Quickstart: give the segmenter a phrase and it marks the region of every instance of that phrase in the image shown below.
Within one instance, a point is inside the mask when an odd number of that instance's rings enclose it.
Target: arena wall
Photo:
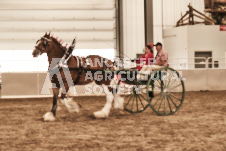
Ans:
[[[50,94],[43,94],[43,86],[46,78],[48,81],[49,87],[51,87],[47,74],[43,72],[44,73],[3,73],[2,76],[2,97],[28,97],[28,96],[32,97],[51,96],[51,89],[49,89]],[[226,70],[224,69],[201,69],[197,70],[179,70],[180,73],[184,79],[185,86],[185,90],[188,91],[204,91],[208,90],[211,91],[222,90],[226,90]],[[90,84],[92,85],[86,86],[75,86],[75,88],[71,87],[70,95],[78,96],[83,95],[100,95],[104,94],[102,88],[100,88],[93,83]],[[92,89],[92,93],[90,93],[91,91],[91,87]]]

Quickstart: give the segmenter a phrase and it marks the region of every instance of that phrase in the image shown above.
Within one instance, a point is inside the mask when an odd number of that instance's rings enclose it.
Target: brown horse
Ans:
[[[83,85],[88,84],[94,81],[96,84],[100,85],[104,88],[106,95],[106,103],[104,107],[99,111],[93,113],[96,118],[107,118],[109,115],[113,100],[114,100],[114,107],[116,108],[123,109],[123,100],[117,93],[113,93],[114,91],[112,84],[115,84],[114,78],[114,74],[110,75],[106,75],[104,71],[109,70],[114,70],[113,62],[111,61],[96,55],[91,55],[81,59],[81,58],[75,56],[71,56],[67,62],[67,66],[68,66],[67,70],[64,70],[58,66],[59,60],[65,54],[66,48],[62,46],[61,42],[57,40],[58,39],[51,36],[50,37],[50,33],[46,33],[41,39],[37,41],[35,48],[32,54],[34,58],[44,53],[47,53],[49,65],[49,70],[51,83],[55,85],[55,87],[52,87],[53,95],[53,104],[51,112],[47,112],[44,116],[44,121],[54,121],[56,116],[57,102],[59,93],[59,89],[62,88],[61,101],[68,109],[70,111],[74,112],[78,112],[78,104],[70,99],[66,98],[66,94],[71,86],[78,85]],[[91,75],[94,78],[87,78],[87,74]],[[71,78],[72,82],[69,82]]]

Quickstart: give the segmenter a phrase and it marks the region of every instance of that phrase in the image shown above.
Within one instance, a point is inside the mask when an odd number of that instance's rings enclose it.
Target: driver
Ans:
[[[168,65],[168,53],[164,50],[162,48],[162,43],[158,42],[155,46],[156,46],[157,53],[155,58],[154,65],[144,65],[142,69],[140,70],[140,74],[138,74],[137,78],[139,79],[146,80],[145,77],[146,79],[145,75],[147,74],[150,74],[151,71],[157,70],[161,68],[169,66]]]

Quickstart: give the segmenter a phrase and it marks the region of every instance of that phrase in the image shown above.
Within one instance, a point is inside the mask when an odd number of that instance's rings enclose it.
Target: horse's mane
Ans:
[[[52,41],[53,41],[61,48],[65,51],[67,50],[67,47],[68,45],[65,41],[64,43],[62,39],[59,39],[58,41],[58,37],[56,37],[52,34],[51,36],[50,33],[48,35],[47,33],[43,36],[48,39],[52,39]]]

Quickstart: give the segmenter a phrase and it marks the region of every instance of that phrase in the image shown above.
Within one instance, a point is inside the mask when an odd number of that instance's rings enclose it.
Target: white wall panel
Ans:
[[[87,40],[85,41],[77,40],[76,47],[76,49],[99,49],[103,48],[106,49],[110,49],[114,48],[115,44],[115,41],[113,40],[109,41],[105,40],[104,41],[96,40]],[[12,40],[14,41],[0,42],[0,46],[2,50],[9,50],[9,48],[11,48],[10,50],[33,50],[36,44],[35,41],[28,42],[24,41],[20,41]],[[64,42],[66,42],[71,43],[73,39],[69,40]],[[101,55],[100,53],[99,55]]]
[[[92,21],[1,21],[0,28],[1,29],[12,29],[16,30],[17,29],[34,29],[32,30],[41,29],[46,29],[55,30],[66,29],[70,30],[79,29],[87,30],[96,29],[114,29],[115,25],[116,24],[112,21],[94,21],[90,20]]]
[[[135,58],[137,53],[142,53],[142,51],[145,45],[144,38],[144,0],[123,0],[123,32],[124,40],[123,38],[124,44],[123,42],[124,48],[124,54],[127,56],[131,58]]]
[[[102,49],[109,48],[114,49],[116,45],[116,39],[115,4],[115,0],[43,0],[35,1],[37,0],[0,0],[0,50],[11,50],[34,49],[30,46],[34,46],[36,41],[47,31],[51,31],[57,36],[65,41],[70,43],[72,39],[76,36],[78,41],[82,44],[78,44],[76,48],[83,49]]]
[[[37,0],[39,1],[35,0],[1,0],[1,4],[0,5],[3,6],[4,9],[12,8],[21,9],[32,9],[36,8],[43,9],[48,9],[53,8],[53,9],[75,8],[81,9],[88,8],[86,9],[95,8],[114,8],[115,1],[113,0]]]
[[[104,40],[113,40],[115,37],[115,35],[112,30],[108,30],[110,31],[91,31],[93,32],[88,31],[84,31],[64,32],[60,31],[58,32],[54,32],[56,36],[57,36],[64,41],[71,41],[75,36],[78,37],[78,40],[89,40],[93,39]],[[0,34],[0,41],[9,40],[19,40],[31,41],[31,40],[35,42],[37,41],[37,39],[44,35],[44,31],[45,33],[44,29],[43,31],[38,32],[23,32],[25,31],[19,32],[14,31],[16,32],[7,31],[9,32],[4,32],[4,34]],[[34,37],[32,40],[31,37]]]
[[[68,19],[70,20],[75,19],[73,20],[82,19],[82,20],[89,19],[114,19],[115,17],[115,10],[113,9],[100,10],[96,9],[92,10],[65,10],[61,11],[57,10],[32,10],[32,12],[31,14],[31,10],[16,10],[0,9],[0,19],[2,20],[6,20],[25,19],[39,20],[41,19],[50,20]]]
[[[195,52],[197,51],[201,52],[210,51],[212,52],[213,61],[218,61],[219,63],[219,68],[224,68],[226,67],[225,62],[226,42],[226,32],[222,31],[220,31],[220,26],[218,25],[207,26],[205,25],[193,25],[191,26],[184,26],[167,29],[164,30],[164,39],[165,47],[168,52],[170,58],[188,58],[186,62],[186,68],[190,69],[195,67],[194,66],[194,62]],[[178,62],[177,66],[179,64],[182,62]]]

